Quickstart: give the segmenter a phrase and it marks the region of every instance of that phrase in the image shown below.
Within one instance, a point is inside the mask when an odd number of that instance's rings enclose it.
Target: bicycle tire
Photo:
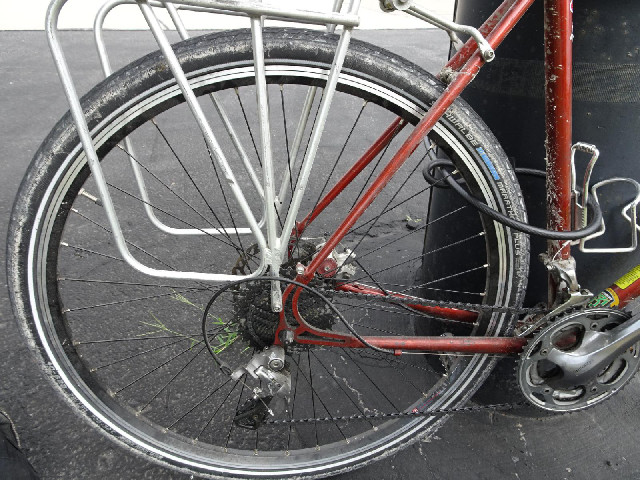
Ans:
[[[444,421],[443,417],[388,421],[362,431],[355,428],[348,441],[337,421],[333,427],[345,436],[319,445],[317,425],[315,443],[304,444],[314,433],[296,431],[297,449],[260,450],[243,437],[228,449],[233,427],[229,427],[227,443],[205,444],[196,436],[175,432],[153,416],[170,414],[183,404],[163,390],[165,413],[155,396],[143,408],[138,397],[117,398],[115,374],[103,374],[105,361],[125,362],[111,359],[122,339],[111,337],[99,342],[110,342],[107,350],[89,350],[87,343],[99,344],[91,335],[112,333],[141,313],[148,321],[137,320],[125,343],[145,339],[145,328],[188,342],[189,354],[197,340],[155,318],[166,294],[190,308],[196,302],[180,295],[187,290],[153,296],[142,308],[134,306],[145,299],[126,297],[124,291],[144,287],[143,281],[71,278],[65,269],[77,269],[80,276],[104,266],[105,275],[120,273],[117,255],[69,245],[67,238],[95,239],[104,234],[104,224],[77,212],[80,205],[100,218],[101,203],[88,201],[81,189],[91,187],[90,174],[69,113],[55,127],[36,154],[23,181],[13,209],[8,242],[8,274],[14,313],[53,381],[81,413],[119,440],[155,461],[206,476],[254,478],[317,478],[353,469],[386,456],[424,436],[432,434]],[[172,120],[163,126],[165,131],[180,127],[182,99],[162,57],[157,51],[127,66],[95,87],[81,100],[101,160],[119,152],[116,146],[126,135],[137,135],[143,124],[158,136],[163,115],[172,113]],[[442,85],[424,70],[382,49],[353,40],[337,87],[348,107],[364,100],[377,109],[365,118],[393,118],[397,114],[414,124],[443,90]],[[495,209],[515,219],[527,220],[520,191],[505,154],[485,125],[463,101],[457,100],[430,135],[431,146],[452,160],[473,193]],[[230,98],[253,85],[251,32],[244,30],[208,35],[177,44],[174,49],[198,95],[229,90]],[[322,87],[335,50],[337,36],[307,30],[265,29],[264,38],[270,88]],[[524,295],[528,268],[528,237],[479,215],[481,255],[486,263],[470,284],[482,283],[484,303],[501,306],[520,306]],[[489,374],[496,359],[487,355],[451,356],[447,372],[435,370],[422,409],[459,407],[466,402]],[[480,315],[472,334],[495,336],[510,333],[516,318],[504,312]],[[153,254],[131,242],[148,261],[159,264],[184,254],[164,242],[152,242]],[[198,373],[177,398],[194,399],[214,373]],[[117,211],[132,238],[137,238],[137,217],[129,216],[128,207]],[[372,361],[377,372],[382,360],[362,354],[362,360],[350,359],[364,374]],[[117,160],[104,169],[124,184],[129,180]],[[185,263],[203,265],[202,251],[186,249]],[[82,303],[104,294],[105,300],[116,293],[124,297],[85,308]],[[151,350],[130,349],[142,368]],[[394,236],[405,223],[396,221],[383,229],[383,234]],[[306,350],[309,375],[312,379],[311,356],[323,355],[323,351]],[[338,384],[335,370],[315,377]],[[418,369],[416,361],[406,360],[408,367],[394,367],[405,376],[408,368]],[[89,313],[96,308],[112,308],[119,315]],[[311,403],[324,401],[310,385]],[[149,154],[164,169],[154,144]],[[369,315],[370,299],[359,306]],[[360,402],[346,392],[342,401]],[[77,291],[68,284],[73,282],[86,284]],[[444,288],[437,298],[451,298]],[[191,138],[183,148],[191,155]],[[113,196],[125,188],[112,186]],[[107,266],[96,260],[82,264],[97,255]],[[236,403],[245,397],[243,386]],[[164,218],[176,222],[179,215]],[[467,299],[461,292],[455,299]],[[117,284],[116,292],[106,290]]]

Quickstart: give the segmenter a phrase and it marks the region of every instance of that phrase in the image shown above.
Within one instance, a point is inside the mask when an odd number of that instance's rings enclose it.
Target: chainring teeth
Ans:
[[[580,410],[596,405],[621,390],[637,371],[640,365],[640,342],[632,346],[601,370],[595,377],[570,388],[553,387],[554,379],[561,378],[563,374],[561,367],[547,359],[547,355],[553,349],[569,352],[578,348],[583,340],[586,333],[590,331],[605,331],[622,323],[627,317],[622,311],[608,309],[593,309],[573,311],[553,319],[531,340],[521,356],[517,372],[519,385],[523,394],[532,404],[549,411],[568,412]]]

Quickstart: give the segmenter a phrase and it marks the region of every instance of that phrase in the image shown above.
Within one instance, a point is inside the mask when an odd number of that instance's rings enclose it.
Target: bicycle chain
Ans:
[[[447,415],[459,413],[471,413],[483,411],[508,411],[532,405],[526,401],[520,402],[491,404],[438,409],[427,411],[393,412],[365,414],[356,414],[344,416],[291,419],[270,419],[265,422],[269,424],[286,424],[347,421],[362,420],[374,420],[400,418],[426,417],[436,415]],[[541,307],[512,307],[496,306],[459,302],[439,301],[415,298],[401,298],[371,294],[348,292],[331,289],[331,295],[335,297],[347,298],[362,297],[393,304],[398,304],[445,307],[465,310],[523,314],[543,313],[545,309]]]
[[[347,292],[331,289],[331,295],[343,298],[364,298],[380,301],[386,303],[425,306],[442,307],[463,310],[496,312],[499,313],[532,314],[546,312],[546,309],[542,307],[518,307],[496,306],[470,303],[432,300],[409,297],[405,298],[390,296],[363,293]]]
[[[459,413],[472,413],[482,411],[509,411],[528,406],[532,406],[529,402],[523,401],[522,402],[504,403],[460,407],[452,408],[438,409],[427,411],[394,412],[367,414],[355,414],[346,416],[332,417],[303,418],[299,419],[270,419],[265,422],[269,424],[288,424],[320,422],[331,422],[361,420],[374,420],[388,418],[400,418],[423,417],[438,415],[445,415]]]
[[[407,418],[484,411],[507,411],[530,405],[528,401],[494,404],[478,406],[470,406],[442,409],[437,409],[428,411],[394,412],[367,414],[356,414],[347,416],[292,419],[269,419],[264,422],[268,424],[283,424],[348,421],[361,420],[374,420],[388,418]],[[330,292],[330,296],[342,298],[364,298],[368,301],[370,300],[381,301],[385,303],[396,304],[441,307],[481,312],[481,311],[501,313],[530,314],[542,313],[546,310],[541,307],[517,307],[495,306],[462,302],[440,301],[408,297],[404,298],[398,297],[342,291],[331,288],[316,288],[317,290]]]

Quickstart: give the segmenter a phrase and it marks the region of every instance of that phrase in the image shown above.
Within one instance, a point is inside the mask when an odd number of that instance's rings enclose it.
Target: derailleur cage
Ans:
[[[256,430],[265,423],[268,417],[273,416],[273,412],[269,407],[269,405],[273,399],[273,395],[261,396],[257,394],[250,398],[242,405],[238,407],[233,421],[235,425],[241,428],[251,430]]]

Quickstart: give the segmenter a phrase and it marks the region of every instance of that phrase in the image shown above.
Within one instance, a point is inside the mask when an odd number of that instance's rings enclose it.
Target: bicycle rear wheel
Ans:
[[[154,459],[209,476],[255,478],[322,477],[368,463],[435,431],[444,420],[438,416],[390,419],[382,414],[458,407],[468,400],[492,369],[495,359],[488,355],[446,356],[434,363],[418,354],[395,359],[366,350],[296,347],[286,353],[292,384],[289,406],[276,416],[276,421],[251,432],[233,424],[235,412],[251,395],[251,379],[233,382],[221,374],[206,351],[199,330],[204,308],[218,286],[196,282],[151,279],[131,270],[115,251],[102,206],[69,114],[60,121],[35,156],[14,206],[9,242],[9,277],[16,316],[27,326],[42,357],[57,370],[52,379],[94,423]],[[174,229],[244,228],[240,211],[206,147],[160,54],[154,53],[135,62],[95,87],[82,101],[129,247],[140,260],[157,268],[241,274],[256,270],[258,250],[252,238],[230,230],[222,234],[171,235],[158,229],[143,210],[150,204],[159,220]],[[525,220],[523,201],[506,157],[486,127],[463,101],[456,102],[341,243],[356,253],[348,283],[363,283],[427,299],[516,307],[522,302],[528,265],[528,237],[475,214],[464,218],[474,233],[459,235],[456,229],[430,240],[429,225],[458,222],[465,205],[452,203],[449,213],[431,218],[428,204],[434,188],[421,173],[430,157],[451,161],[470,190],[488,205],[519,220]],[[443,89],[432,76],[397,56],[362,42],[353,41],[345,65],[301,213],[311,212],[322,196],[396,117],[414,125]],[[288,193],[293,189],[338,37],[308,30],[266,29],[264,36],[275,154],[279,178],[291,178]],[[176,45],[177,54],[234,167],[241,169],[240,154],[207,96],[213,93],[233,121],[238,141],[257,172],[261,164],[258,144],[250,31],[238,31],[204,36]],[[482,313],[468,323],[442,318],[353,293],[345,296],[335,291],[335,278],[317,279],[312,286],[325,294],[361,335],[413,335],[435,322],[438,332],[488,336],[507,334],[515,320],[507,313]],[[218,353],[240,367],[268,343],[275,324],[265,305],[266,289],[257,284],[240,304],[233,295],[212,316]],[[308,261],[404,139],[410,127],[397,130],[389,147],[297,239],[283,274],[294,277],[295,263]],[[342,326],[311,300],[305,306],[321,327],[339,332]],[[304,103],[312,100],[297,159],[291,154]],[[258,218],[261,214],[262,198],[247,174],[244,188]],[[129,167],[132,162],[143,172],[150,201],[143,201]],[[443,250],[474,253],[432,269]],[[135,147],[135,154],[119,143],[127,136]]]

